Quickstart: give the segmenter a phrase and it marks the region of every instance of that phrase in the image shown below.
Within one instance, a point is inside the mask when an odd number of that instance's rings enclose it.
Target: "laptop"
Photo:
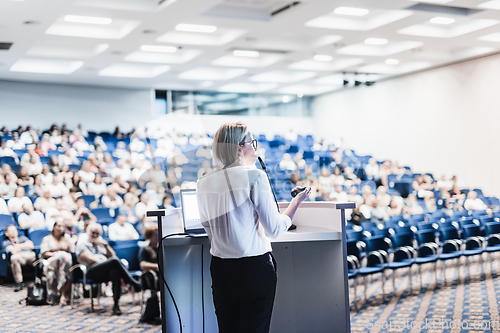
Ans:
[[[201,224],[198,207],[196,195],[196,189],[181,189],[180,192],[181,203],[183,224],[184,228],[184,232],[188,235],[192,237],[201,237],[208,236],[205,230]]]

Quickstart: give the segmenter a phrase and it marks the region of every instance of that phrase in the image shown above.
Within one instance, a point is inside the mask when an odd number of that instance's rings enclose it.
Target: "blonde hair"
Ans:
[[[221,126],[217,131],[214,137],[213,144],[213,149],[214,159],[216,163],[226,167],[231,165],[238,161],[238,145],[243,142],[247,133],[247,125],[241,122],[235,123],[227,123]]]

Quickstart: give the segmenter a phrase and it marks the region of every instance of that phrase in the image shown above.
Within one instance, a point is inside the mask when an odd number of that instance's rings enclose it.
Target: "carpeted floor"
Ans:
[[[500,302],[500,285],[498,279],[500,268],[500,260],[497,255],[493,258],[493,267],[487,255],[483,254],[483,265],[481,265],[479,256],[471,257],[469,273],[465,264],[465,258],[461,258],[458,266],[456,260],[446,262],[446,281],[443,277],[442,262],[438,262],[437,271],[433,263],[427,264],[422,267],[423,283],[421,290],[417,264],[412,269],[413,291],[410,295],[408,272],[407,268],[400,269],[397,274],[395,291],[392,282],[392,272],[386,272],[386,281],[385,285],[386,299],[382,301],[380,274],[376,274],[368,285],[368,302],[364,303],[363,290],[364,292],[363,279],[359,278],[357,293],[357,309],[354,309],[354,294],[353,281],[351,281],[351,332],[500,332],[500,319],[498,310]]]
[[[488,256],[484,255],[482,267],[478,256],[471,258],[470,272],[468,272],[463,257],[458,267],[456,261],[448,261],[446,268],[446,281],[443,280],[442,262],[438,262],[437,271],[433,263],[422,266],[423,284],[421,290],[417,265],[412,268],[413,292],[410,293],[408,269],[397,270],[396,291],[393,287],[391,272],[386,272],[385,289],[385,301],[382,300],[380,274],[374,275],[367,287],[368,302],[364,302],[364,290],[362,277],[358,279],[356,308],[352,307],[351,316],[351,328],[352,332],[484,332],[500,332],[500,319],[498,310],[500,305],[500,284],[498,280],[500,269],[500,258],[496,255],[491,266]],[[123,295],[121,302],[122,316],[111,316],[112,297],[102,297],[95,313],[89,313],[90,303],[88,299],[76,301],[74,308],[67,306],[28,306],[19,304],[19,299],[26,295],[26,289],[19,293],[13,293],[13,285],[1,285],[0,290],[0,332],[161,332],[161,327],[137,323],[140,316],[140,305],[133,304],[131,294]],[[354,293],[353,283],[351,279],[351,306],[355,303],[353,299]]]
[[[95,313],[89,313],[90,307],[90,299],[75,300],[74,307],[66,306],[26,306],[25,303],[19,305],[19,300],[26,295],[26,288],[18,293],[13,292],[14,285],[0,285],[0,332],[48,332],[52,333],[67,332],[161,332],[161,327],[138,323],[140,315],[140,304],[133,305],[131,293],[121,297],[120,305],[123,315],[119,316],[111,316],[111,310],[113,302],[111,297],[101,297],[99,305],[94,299]],[[136,300],[140,299],[140,294],[136,294]]]

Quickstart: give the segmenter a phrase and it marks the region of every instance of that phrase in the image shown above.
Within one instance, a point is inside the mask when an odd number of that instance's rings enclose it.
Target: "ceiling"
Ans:
[[[246,0],[0,0],[0,79],[89,85],[182,90],[202,90],[252,93],[256,92],[313,95],[341,89],[344,78],[362,81],[372,81],[494,53],[500,52],[500,0],[430,0],[421,2],[405,0]],[[188,24],[204,25],[205,32],[184,31],[201,28]]]

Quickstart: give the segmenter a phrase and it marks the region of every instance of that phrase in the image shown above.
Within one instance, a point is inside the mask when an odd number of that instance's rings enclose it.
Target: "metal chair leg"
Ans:
[[[419,271],[420,285],[420,291],[422,288],[422,266],[420,263],[419,267]]]
[[[75,284],[71,283],[71,288],[70,301],[70,305],[71,309],[73,307],[74,295],[74,285]]]
[[[409,281],[410,291],[410,295],[412,294],[413,290],[413,280],[411,268],[413,267],[409,266]]]
[[[381,272],[382,284],[382,301],[384,304],[385,300],[385,271],[383,271]]]
[[[394,292],[396,292],[396,269],[394,269],[392,270],[392,274],[393,286]]]
[[[354,295],[353,299],[354,303],[354,308],[356,311],[357,307],[357,283],[358,285],[357,281],[358,277],[356,275],[354,278]]]
[[[442,264],[443,281],[443,286],[446,287],[446,261],[443,261]]]
[[[367,303],[367,277],[366,275],[362,278],[364,278],[364,295],[365,303]]]
[[[89,294],[91,302],[91,312],[94,312],[93,296],[92,293],[92,285],[89,285],[90,289],[89,287]]]

